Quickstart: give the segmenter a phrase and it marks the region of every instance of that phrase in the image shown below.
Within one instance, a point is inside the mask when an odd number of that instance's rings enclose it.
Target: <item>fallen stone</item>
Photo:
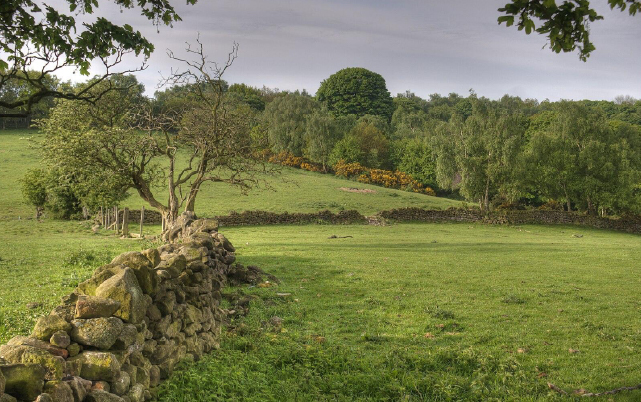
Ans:
[[[72,321],[73,328],[71,332],[71,338],[76,342],[82,345],[93,346],[102,349],[110,349],[116,341],[123,328],[123,322],[119,318],[113,317],[105,318],[80,319]]]
[[[44,341],[48,341],[55,332],[62,331],[69,332],[71,329],[71,324],[58,315],[50,315],[41,317],[37,322],[32,333],[32,337]]]
[[[19,399],[31,401],[38,397],[42,392],[44,384],[45,370],[43,367],[37,364],[11,364],[9,365],[0,366],[0,370],[5,378],[6,382],[5,387],[5,392]]]

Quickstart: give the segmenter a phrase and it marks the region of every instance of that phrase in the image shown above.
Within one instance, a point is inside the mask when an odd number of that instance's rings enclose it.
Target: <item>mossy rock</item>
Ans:
[[[105,391],[99,390],[93,390],[85,397],[85,402],[124,402],[124,399],[114,394]]]
[[[96,289],[104,282],[113,276],[123,271],[125,267],[120,265],[114,264],[108,264],[100,267],[95,270],[91,278],[88,279],[78,285],[78,290],[81,294],[88,295],[95,295]]]
[[[141,288],[145,294],[154,295],[157,289],[157,277],[153,269],[154,266],[150,260],[140,252],[127,252],[115,257],[111,264],[118,264],[126,266],[132,269],[134,272]]]
[[[45,384],[44,388],[44,392],[50,395],[52,401],[57,402],[74,402],[74,394],[70,386],[67,382],[57,381],[50,381]]]
[[[72,340],[82,345],[91,346],[106,350],[112,347],[118,338],[123,328],[123,324],[122,320],[116,317],[111,317],[107,318],[101,317],[102,318],[82,319],[72,321],[73,328],[71,332],[71,336]]]
[[[52,315],[41,317],[37,322],[34,328],[32,333],[32,337],[44,341],[48,341],[55,332],[62,331],[69,332],[71,329],[71,324],[61,317],[57,315],[53,314]]]
[[[110,317],[121,307],[120,302],[111,299],[95,296],[81,295],[76,302],[75,311],[75,318],[83,319],[87,319],[105,317]]]
[[[160,253],[158,249],[156,248],[151,248],[141,252],[141,254],[147,258],[151,263],[152,264],[152,268],[155,268],[161,261]]]
[[[79,362],[81,367],[80,372],[80,377],[93,381],[111,381],[119,375],[121,364],[116,355],[108,352],[85,351],[72,358],[67,359],[72,363]]]
[[[126,322],[136,324],[143,320],[146,309],[145,298],[132,269],[126,268],[121,272],[111,277],[100,285],[96,290],[96,296],[112,299],[120,303],[121,307],[113,315],[120,318]]]
[[[0,370],[0,394],[1,396],[4,392],[5,388],[6,380],[4,376]]]
[[[42,392],[44,384],[45,370],[43,367],[37,364],[12,364],[8,365],[0,366],[0,370],[5,378],[5,392],[10,395],[22,400],[32,401],[38,397]]]

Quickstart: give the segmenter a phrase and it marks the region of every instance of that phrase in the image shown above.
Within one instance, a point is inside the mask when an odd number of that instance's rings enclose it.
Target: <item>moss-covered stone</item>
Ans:
[[[157,248],[153,248],[142,251],[141,254],[143,255],[151,262],[152,266],[152,268],[155,268],[161,261],[160,253]]]
[[[69,332],[71,329],[71,324],[58,315],[52,315],[46,316],[41,317],[37,322],[32,333],[32,337],[44,341],[48,341],[55,332],[62,331]]]
[[[146,309],[143,294],[135,275],[132,269],[126,268],[121,272],[111,277],[100,285],[96,290],[96,296],[112,299],[120,302],[121,306],[113,315],[120,318],[124,321],[135,324],[141,322],[144,317]]]
[[[187,260],[184,255],[180,254],[175,254],[162,261],[155,269],[161,270],[165,270],[169,273],[172,278],[178,277],[186,268],[187,264]]]
[[[103,318],[83,319],[79,319],[72,322],[73,328],[71,332],[71,338],[76,342],[82,345],[93,346],[104,350],[111,348],[116,341],[122,330],[124,325],[121,319],[114,317]]]
[[[6,380],[4,376],[0,370],[0,395],[2,395],[4,393],[5,389]]]
[[[111,264],[120,264],[128,267],[132,269],[138,281],[139,285],[145,294],[154,295],[157,288],[157,277],[153,269],[153,265],[151,261],[141,253],[137,252],[128,252],[115,257]]]
[[[29,337],[21,336],[16,336],[8,341],[6,345],[13,346],[18,346],[22,345],[29,346],[45,350],[51,354],[65,358],[68,356],[68,352],[64,349],[50,343],[33,338]],[[65,334],[67,333],[63,331],[59,331],[56,333]]]
[[[124,402],[124,399],[114,394],[105,391],[99,390],[93,390],[85,397],[85,402]]]
[[[120,367],[121,365],[117,357],[113,354],[108,352],[85,351],[74,357],[67,360],[70,362],[81,362],[80,377],[94,381],[112,381],[120,372]]]
[[[9,365],[0,366],[0,370],[6,379],[5,392],[19,399],[30,401],[34,400],[42,392],[44,384],[45,370],[43,367],[37,364],[11,364]]]
[[[74,402],[74,396],[73,392],[71,388],[67,382],[57,381],[50,381],[45,384],[44,388],[44,392],[50,395],[53,402]]]
[[[119,396],[124,396],[129,390],[131,384],[130,381],[130,375],[126,372],[121,370],[120,374],[111,382],[111,388],[110,392],[111,392]]]
[[[115,264],[108,264],[100,267],[95,270],[91,278],[83,282],[78,285],[78,290],[81,294],[88,295],[94,295],[97,288],[104,282],[113,276],[122,271],[125,267]]]
[[[70,345],[71,341],[69,336],[67,332],[61,331],[57,331],[59,332],[54,333],[50,339],[49,342],[50,344],[67,352],[65,356],[62,357],[67,357],[68,353],[65,349]]]

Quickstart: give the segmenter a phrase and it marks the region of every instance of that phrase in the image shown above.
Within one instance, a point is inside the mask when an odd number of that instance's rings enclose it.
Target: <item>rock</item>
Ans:
[[[50,339],[49,341],[51,345],[53,345],[62,349],[66,349],[71,343],[70,336],[66,333],[68,332],[61,331],[57,331],[59,332],[54,333]],[[67,356],[62,356],[65,357]]]
[[[161,261],[160,253],[157,248],[152,248],[143,251],[140,253],[144,256],[151,262],[152,268],[155,268]]]
[[[126,268],[123,266],[111,264],[107,264],[96,269],[93,274],[92,277],[83,282],[78,285],[78,290],[81,294],[88,295],[95,295],[96,289],[104,282],[113,276],[123,271]]]
[[[88,402],[124,402],[123,398],[105,391],[97,390],[93,390],[86,396],[85,401]]]
[[[111,386],[108,382],[104,381],[96,381],[91,385],[91,390],[98,390],[108,392],[112,391],[111,390]]]
[[[142,384],[137,384],[132,387],[127,396],[131,399],[132,402],[143,402],[144,400],[144,393],[145,389]]]
[[[80,377],[94,381],[111,381],[119,374],[121,365],[117,358],[114,354],[106,352],[89,351],[85,351],[80,354],[67,360],[70,362],[80,362],[81,366]]]
[[[81,352],[82,349],[80,345],[76,343],[72,343],[66,348],[69,353],[69,357],[73,357],[77,355]]]
[[[111,388],[110,392],[111,392],[119,396],[124,396],[130,388],[130,378],[128,373],[122,370],[119,375],[111,382]]]
[[[111,317],[121,306],[120,302],[111,299],[95,296],[81,295],[76,303],[75,310],[75,318],[85,319],[105,317]]]
[[[73,377],[65,381],[69,386],[72,391],[74,402],[81,402],[84,400],[91,385],[91,381],[84,380],[78,377]]]
[[[32,333],[32,337],[44,341],[48,341],[55,332],[62,331],[69,332],[71,329],[71,324],[58,315],[48,315],[40,318],[37,322]]]
[[[191,235],[189,239],[190,239],[190,241],[199,245],[202,247],[206,247],[209,250],[213,249],[214,245],[214,242],[210,234],[203,232],[199,232]]]
[[[7,345],[14,346],[24,345],[33,347],[45,350],[51,354],[65,358],[68,356],[68,352],[64,349],[46,342],[33,338],[21,336],[16,336],[7,342]],[[58,332],[66,334],[63,330]]]
[[[43,304],[40,302],[29,302],[31,303],[27,303],[26,306],[29,309],[35,309],[41,307]]]
[[[14,397],[8,394],[0,394],[0,402],[17,402],[17,399]]]
[[[128,374],[130,381],[130,385],[138,383],[137,378],[138,380],[137,375],[138,369],[136,366],[129,364],[124,364],[121,368],[121,372],[125,372]]]
[[[230,252],[235,252],[236,250],[234,246],[231,243],[223,234],[219,233],[218,232],[217,237],[224,249]]]
[[[45,393],[49,394],[51,398],[52,402],[75,402],[74,397],[73,391],[67,382],[57,381],[50,381],[45,384],[44,389]]]
[[[156,291],[157,285],[157,278],[155,273],[153,270],[153,265],[151,261],[141,253],[137,252],[128,252],[115,257],[111,264],[122,264],[132,269],[138,281],[139,285],[145,294],[153,295]]]
[[[96,290],[96,296],[108,298],[115,300],[121,303],[121,307],[113,314],[126,322],[135,324],[141,322],[144,316],[146,309],[144,302],[143,292],[138,284],[136,277],[132,269],[126,268],[121,272],[113,276],[101,284]]]
[[[196,307],[190,304],[187,304],[187,307],[185,312],[184,313],[184,319],[186,324],[189,324],[202,321],[203,313]]]
[[[133,324],[125,324],[122,329],[116,341],[113,346],[113,348],[122,350],[126,349],[130,346],[135,343],[137,338],[138,332],[136,328]]]
[[[4,393],[5,389],[6,380],[0,369],[0,395],[2,395]]]
[[[82,345],[92,346],[106,350],[111,348],[116,341],[122,330],[124,324],[119,318],[113,317],[105,318],[81,319],[72,321],[73,328],[71,332],[71,338],[76,342]]]
[[[40,394],[36,399],[35,402],[54,402],[54,401],[50,394],[46,393],[42,393],[44,394]]]
[[[218,221],[214,219],[199,219],[191,223],[191,229],[192,233],[198,232],[202,232],[209,233],[218,231],[219,225]]]
[[[155,304],[152,304],[148,309],[146,315],[150,320],[152,322],[158,321],[162,318],[162,314],[158,308]]]
[[[37,364],[11,364],[9,365],[0,366],[0,370],[6,379],[5,392],[20,399],[31,401],[38,397],[42,392],[44,384],[45,369],[41,366]]]
[[[186,268],[187,264],[187,260],[185,256],[181,254],[174,254],[163,261],[155,268],[158,270],[164,270],[169,273],[171,278],[178,277]]]
[[[32,346],[22,345],[2,345],[0,348],[0,355],[7,361],[14,364],[38,364],[44,367],[46,371],[45,375],[45,379],[50,380],[57,380],[63,377],[65,372],[65,360],[59,356],[55,356],[44,350]]]
[[[160,369],[157,365],[153,365],[149,370],[149,387],[153,388],[158,386],[160,382]]]

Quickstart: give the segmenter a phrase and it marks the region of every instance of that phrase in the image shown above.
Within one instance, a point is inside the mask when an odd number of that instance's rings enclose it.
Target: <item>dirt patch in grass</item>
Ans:
[[[338,190],[354,193],[376,193],[376,190],[370,189],[362,189],[351,187],[342,187]]]

